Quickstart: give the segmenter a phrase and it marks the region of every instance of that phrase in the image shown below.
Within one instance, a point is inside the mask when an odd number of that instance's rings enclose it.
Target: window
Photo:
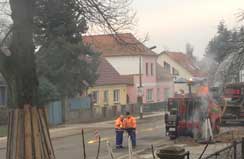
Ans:
[[[170,89],[169,88],[165,88],[164,91],[164,100],[167,101],[170,96]]]
[[[119,103],[120,99],[120,90],[118,89],[113,91],[114,94],[113,95],[114,103]]]
[[[6,106],[7,99],[6,92],[6,87],[5,86],[1,86],[0,89],[0,105],[2,106]]]
[[[160,93],[160,88],[157,88],[157,100],[160,101],[160,95],[161,91]]]
[[[148,102],[154,101],[153,100],[153,89],[147,89],[147,93],[146,98]]]
[[[178,76],[179,74],[178,70],[176,70],[173,66],[172,68],[172,73],[174,76]]]
[[[92,96],[93,96],[93,100],[94,104],[98,104],[99,96],[99,92],[97,91],[93,91]]]
[[[240,82],[244,82],[244,70],[240,70],[239,76],[240,80]]]
[[[151,76],[153,76],[154,72],[153,63],[151,63]]]
[[[148,76],[149,72],[149,67],[148,69],[149,66],[147,62],[146,64],[146,76]]]
[[[108,104],[108,90],[105,90],[104,93],[104,104]]]
[[[166,62],[164,62],[164,68],[167,72],[172,73],[170,72],[171,68],[170,64],[169,64]]]

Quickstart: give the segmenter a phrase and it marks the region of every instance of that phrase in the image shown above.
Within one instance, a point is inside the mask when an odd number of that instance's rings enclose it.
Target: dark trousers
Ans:
[[[116,136],[116,148],[121,148],[122,147],[123,139],[123,135],[124,131],[122,130],[115,130]]]
[[[131,139],[132,145],[134,148],[136,145],[136,129],[132,128],[131,129],[127,129],[127,132]]]

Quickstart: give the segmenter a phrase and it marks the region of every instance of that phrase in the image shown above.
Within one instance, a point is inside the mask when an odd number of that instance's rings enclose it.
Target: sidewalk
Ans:
[[[109,128],[113,128],[114,126],[114,120],[110,120],[110,121],[97,122],[93,123],[83,124],[65,124],[61,126],[63,127],[54,128],[50,128],[50,133],[51,139],[63,138],[64,137],[76,135],[81,133],[81,129],[98,128],[105,128],[103,129]],[[153,113],[145,115],[144,114],[144,119],[146,118],[150,118],[159,116],[163,116],[164,114],[164,112],[153,112]],[[1,137],[0,140],[0,149],[4,149],[6,146],[7,141],[7,137]],[[136,119],[139,119],[139,117],[136,117]]]

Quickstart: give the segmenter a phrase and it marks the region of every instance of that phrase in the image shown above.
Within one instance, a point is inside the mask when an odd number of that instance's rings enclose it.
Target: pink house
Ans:
[[[116,70],[120,75],[127,75],[133,77],[133,85],[128,85],[127,91],[128,99],[128,104],[133,104],[137,103],[138,92],[138,88],[140,85],[140,74],[141,76],[141,81],[143,89],[143,103],[154,103],[158,102],[167,101],[168,97],[173,96],[174,89],[174,85],[172,76],[164,70],[161,66],[157,64],[158,55],[154,52],[148,48],[138,40],[130,33],[124,34],[118,34],[117,36],[111,35],[100,35],[84,36],[83,39],[86,44],[91,46],[95,50],[101,53],[101,54]]]

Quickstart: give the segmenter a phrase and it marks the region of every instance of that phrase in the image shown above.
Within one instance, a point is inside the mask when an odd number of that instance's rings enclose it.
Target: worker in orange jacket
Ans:
[[[131,139],[132,145],[132,147],[135,147],[136,145],[136,120],[134,116],[133,118],[132,114],[131,116],[129,112],[126,112],[125,128],[127,132]]]
[[[115,120],[115,125],[116,141],[116,147],[117,149],[122,148],[123,148],[123,135],[125,126],[125,122],[124,117],[125,116],[121,115]]]

